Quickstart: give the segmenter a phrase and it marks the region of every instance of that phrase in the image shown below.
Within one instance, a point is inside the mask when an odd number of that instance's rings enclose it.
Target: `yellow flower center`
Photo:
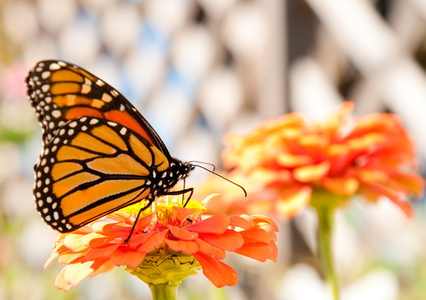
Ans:
[[[168,225],[173,216],[173,208],[178,207],[185,207],[186,209],[193,210],[190,217],[195,218],[201,215],[206,209],[203,205],[203,203],[193,200],[188,201],[181,195],[176,196],[164,196],[156,199],[156,200],[150,207],[145,207],[150,203],[146,200],[142,201],[133,205],[128,206],[124,208],[120,209],[120,211],[124,212],[136,217],[140,210],[145,209],[140,213],[140,218],[144,217],[151,214],[154,210],[156,213],[158,222],[166,226]]]

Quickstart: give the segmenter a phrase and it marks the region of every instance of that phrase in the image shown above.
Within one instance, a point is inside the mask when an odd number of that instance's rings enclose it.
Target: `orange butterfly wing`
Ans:
[[[56,130],[68,121],[84,116],[102,118],[121,124],[137,132],[159,149],[170,159],[170,155],[163,142],[153,128],[128,100],[108,84],[87,71],[63,61],[45,60],[37,63],[28,75],[26,81],[31,104],[35,110],[43,130],[43,141],[47,142],[53,137]]]

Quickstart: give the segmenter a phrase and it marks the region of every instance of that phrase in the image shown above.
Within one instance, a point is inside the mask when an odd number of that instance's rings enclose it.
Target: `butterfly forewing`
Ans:
[[[36,178],[34,191],[38,210],[45,221],[56,230],[63,232],[71,231],[122,207],[126,206],[146,198],[151,193],[152,183],[156,179],[152,177],[152,171],[167,170],[168,161],[164,154],[133,130],[111,121],[97,118],[82,117],[69,122],[57,130],[57,134],[44,146],[44,151],[35,167]]]
[[[26,80],[31,103],[35,110],[43,130],[43,140],[46,144],[54,136],[56,131],[68,121],[84,116],[102,118],[113,121],[132,129],[137,132],[160,150],[170,159],[170,155],[164,144],[155,131],[150,125],[128,100],[107,83],[85,70],[62,61],[46,60],[36,64],[29,74]]]

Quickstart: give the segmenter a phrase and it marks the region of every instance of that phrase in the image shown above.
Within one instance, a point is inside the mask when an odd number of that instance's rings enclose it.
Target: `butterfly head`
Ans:
[[[188,162],[183,162],[177,159],[173,158],[170,164],[170,171],[171,177],[175,178],[177,180],[183,179],[187,177],[189,174],[195,167],[194,165]]]

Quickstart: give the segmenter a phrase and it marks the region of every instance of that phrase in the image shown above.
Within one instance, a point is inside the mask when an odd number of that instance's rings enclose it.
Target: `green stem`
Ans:
[[[334,208],[331,204],[330,206],[317,207],[318,219],[318,233],[319,249],[320,255],[323,265],[326,276],[327,281],[332,290],[334,300],[339,300],[340,297],[339,292],[339,286],[338,281],[335,270],[333,265],[333,261],[331,245],[332,234],[333,224],[333,216]]]
[[[152,295],[153,300],[177,300],[177,288],[178,286],[166,284],[149,284],[149,285]]]

